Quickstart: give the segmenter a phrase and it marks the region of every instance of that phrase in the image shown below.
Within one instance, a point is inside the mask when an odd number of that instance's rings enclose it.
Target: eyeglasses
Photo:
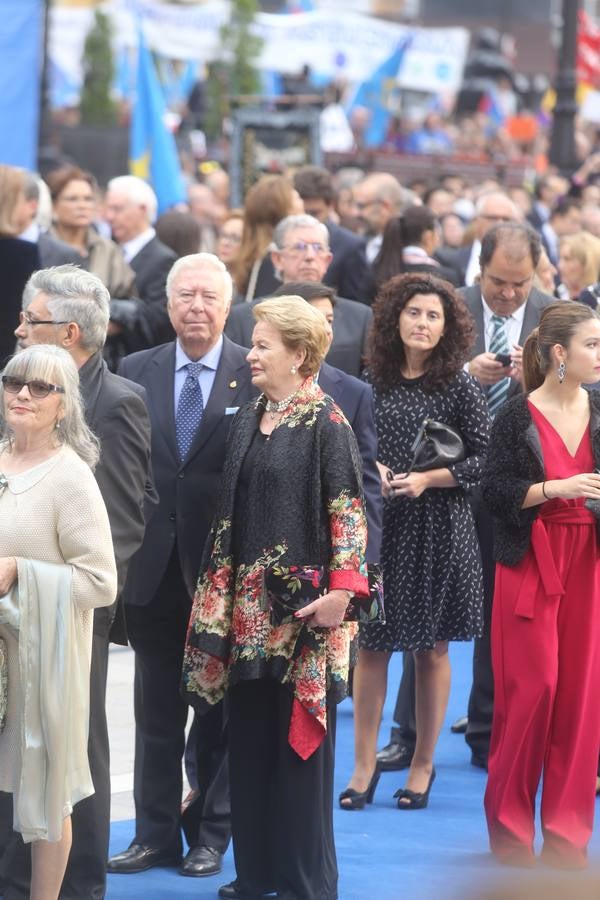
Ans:
[[[62,393],[66,393],[63,387],[55,385],[39,380],[31,380],[29,381],[13,376],[2,375],[2,383],[5,391],[12,394],[17,394],[26,386],[31,397],[37,399],[41,399],[46,398],[51,392]]]
[[[303,255],[310,249],[316,256],[326,255],[329,251],[328,247],[318,242],[311,242],[299,241],[286,247],[281,247],[280,250],[288,252],[292,256],[298,256]]]
[[[20,323],[30,326],[41,325],[57,325],[68,324],[68,320],[39,320],[32,317],[31,313],[22,310],[19,315]]]

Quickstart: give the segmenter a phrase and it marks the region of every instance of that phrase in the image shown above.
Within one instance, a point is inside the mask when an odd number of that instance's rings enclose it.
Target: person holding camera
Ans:
[[[376,759],[376,741],[386,689],[388,663],[393,650],[414,651],[416,678],[416,745],[405,787],[397,792],[399,810],[425,808],[435,775],[433,755],[446,710],[450,680],[448,641],[469,640],[482,632],[482,575],[474,523],[465,491],[479,482],[489,431],[489,418],[485,396],[477,382],[462,371],[473,340],[473,324],[463,302],[449,283],[425,273],[395,276],[382,287],[375,302],[368,372],[373,387],[384,497],[382,560],[386,622],[361,625],[359,661],[353,683],[356,760],[350,785],[339,797],[342,809],[359,809],[372,800],[379,775]]]

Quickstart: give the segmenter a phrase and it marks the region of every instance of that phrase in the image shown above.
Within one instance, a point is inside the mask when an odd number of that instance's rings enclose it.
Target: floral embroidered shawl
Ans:
[[[289,742],[304,759],[314,751],[326,733],[326,698],[339,702],[346,694],[351,648],[359,626],[352,620],[332,629],[312,628],[292,620],[274,627],[265,600],[265,573],[275,571],[295,588],[305,576],[314,579],[314,570],[323,569],[328,577],[324,589],[344,588],[355,592],[357,604],[369,596],[365,559],[366,531],[360,459],[353,432],[336,404],[311,380],[307,378],[284,412],[281,420],[263,446],[251,474],[243,511],[236,502],[236,487],[244,459],[255,436],[266,402],[264,395],[241,408],[232,423],[222,481],[223,488],[213,528],[207,545],[190,619],[183,668],[183,684],[191,704],[197,709],[218,703],[229,687],[240,681],[269,677],[291,686],[294,696]],[[234,532],[241,550],[238,559],[233,558]]]

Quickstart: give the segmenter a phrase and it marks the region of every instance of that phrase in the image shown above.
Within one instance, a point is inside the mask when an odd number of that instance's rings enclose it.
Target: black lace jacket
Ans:
[[[530,486],[545,481],[543,455],[538,433],[529,411],[526,396],[519,395],[503,405],[494,422],[482,482],[482,490],[484,501],[494,518],[495,530],[495,557],[497,561],[509,566],[515,566],[522,560],[529,546],[531,527],[539,512],[539,506],[521,508]],[[590,426],[593,452],[596,467],[600,469],[600,393],[592,391],[589,395],[590,401]],[[600,534],[600,521],[597,525]]]

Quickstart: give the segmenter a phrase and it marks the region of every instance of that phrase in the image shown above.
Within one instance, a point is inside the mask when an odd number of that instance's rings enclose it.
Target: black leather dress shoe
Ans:
[[[222,900],[262,900],[263,897],[275,897],[278,895],[274,892],[257,895],[247,893],[241,889],[236,879],[232,882],[221,886],[218,891],[218,897]]]
[[[184,860],[180,869],[180,874],[195,877],[201,877],[213,875],[221,871],[222,867],[222,854],[217,850],[204,845],[190,849]]]
[[[391,742],[375,754],[379,771],[397,771],[409,768],[414,752],[414,748],[410,748],[402,743]]]
[[[169,851],[149,847],[133,842],[127,849],[108,859],[107,869],[108,873],[128,874],[141,872],[154,867],[168,867],[180,865],[181,856]]]
[[[450,729],[453,734],[465,734],[467,729],[468,723],[468,716],[461,716],[451,725]]]

